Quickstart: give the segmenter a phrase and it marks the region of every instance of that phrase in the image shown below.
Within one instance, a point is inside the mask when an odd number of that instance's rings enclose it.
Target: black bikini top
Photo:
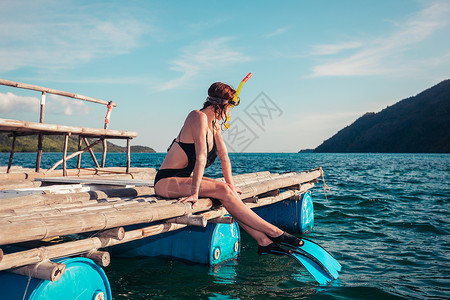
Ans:
[[[173,144],[174,143],[178,143],[178,144],[186,154],[188,160],[188,164],[186,168],[187,169],[194,169],[196,161],[195,143],[185,143],[180,141],[180,137],[182,129],[184,128],[182,128],[178,136],[178,142],[175,138],[170,146],[169,145],[168,152]],[[216,143],[214,137],[214,131],[213,133],[213,146],[211,150],[207,153],[207,160],[205,165],[205,169],[206,168],[213,164],[217,156],[217,150]],[[206,136],[206,141],[207,149],[209,149],[208,140],[208,133]]]

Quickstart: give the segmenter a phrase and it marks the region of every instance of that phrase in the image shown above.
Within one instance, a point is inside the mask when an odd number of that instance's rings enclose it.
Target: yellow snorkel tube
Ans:
[[[240,101],[239,97],[238,97],[243,86],[246,82],[252,75],[251,71],[240,83],[238,87],[232,100],[230,101],[229,102],[230,108],[235,107],[233,106],[238,106]],[[230,125],[230,114],[227,114],[226,116],[226,120],[224,124],[224,128],[227,129],[229,129]]]

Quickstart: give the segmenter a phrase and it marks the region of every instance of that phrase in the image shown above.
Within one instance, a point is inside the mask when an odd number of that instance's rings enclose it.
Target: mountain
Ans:
[[[314,149],[314,152],[369,152],[392,153],[450,153],[450,80],[446,80],[412,97],[405,99],[376,113],[371,112],[363,115],[352,124],[346,127]]]
[[[37,152],[37,136],[18,136],[16,139],[15,152]],[[63,152],[64,138],[65,137],[57,135],[46,135],[43,139],[43,152]],[[8,137],[8,133],[0,133],[0,152],[10,152],[12,142],[12,138]],[[153,153],[156,151],[148,146],[130,146],[131,152],[140,153]],[[70,136],[68,144],[68,152],[74,152],[78,150],[78,136]],[[126,152],[126,147],[119,146],[107,141],[107,148],[108,152]],[[101,143],[93,147],[94,152],[102,152],[102,146]],[[93,143],[93,139],[88,139],[89,143]],[[84,141],[83,143],[83,148],[85,148]]]

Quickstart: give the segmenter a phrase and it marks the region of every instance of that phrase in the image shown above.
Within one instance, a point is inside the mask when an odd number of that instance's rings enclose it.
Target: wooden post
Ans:
[[[77,169],[80,169],[81,167],[81,157],[82,153],[81,152],[78,156],[77,161]],[[82,147],[82,137],[83,136],[79,135],[78,147],[78,151],[80,151]]]
[[[38,149],[36,162],[36,166],[35,170],[36,172],[40,172],[40,168],[42,153],[42,145],[43,135],[44,134],[40,133],[38,135]],[[40,123],[44,123],[45,106],[46,98],[46,92],[44,91],[42,91],[40,106]]]
[[[119,240],[123,240],[123,239],[125,235],[125,231],[123,227],[117,227],[111,229],[99,232],[96,236],[103,238],[113,238]]]
[[[89,252],[84,255],[83,256],[93,260],[96,264],[103,267],[107,267],[110,263],[110,256],[109,252],[93,250]]]
[[[127,160],[126,173],[129,173],[130,169],[131,158],[130,149],[130,140],[132,139],[128,138],[127,141]]]
[[[113,106],[112,107],[112,103],[114,102],[110,101],[107,106],[107,110],[105,118],[104,128],[105,130],[108,129],[109,123],[110,118]],[[101,167],[104,168],[106,159],[107,147],[106,137],[104,137],[103,140],[103,145],[102,162]]]
[[[89,151],[93,160],[93,163],[94,161],[96,167],[99,168],[99,166],[98,161],[97,161],[93,151],[90,147],[90,145],[87,139],[88,138],[83,137],[83,139],[87,147],[89,147]]]
[[[207,225],[207,220],[205,216],[199,215],[185,215],[183,216],[169,219],[165,222],[171,223],[175,223],[180,224],[197,226],[202,227],[206,227]]]
[[[65,136],[64,146],[63,155],[63,176],[67,176],[67,171],[66,160],[67,152],[68,142],[69,134],[67,133],[63,136]]]
[[[10,173],[12,164],[13,157],[15,148],[16,136],[17,135],[13,134],[13,138],[11,151],[8,165],[7,172],[8,173]]]
[[[102,141],[103,143],[103,149],[102,156],[101,167],[104,168],[105,166],[106,157],[107,147],[107,143],[105,138],[104,137]]]
[[[44,134],[40,133],[38,135],[38,148],[37,152],[36,165],[35,170],[36,172],[40,172],[41,159],[42,155],[42,145],[43,135]]]
[[[66,266],[65,264],[60,264],[49,261],[43,261],[38,263],[17,268],[9,270],[10,272],[21,275],[28,276],[35,278],[52,281],[56,281],[60,279],[60,277],[64,274]]]

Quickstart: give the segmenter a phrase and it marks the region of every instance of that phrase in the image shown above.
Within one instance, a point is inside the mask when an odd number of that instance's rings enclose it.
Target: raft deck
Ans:
[[[176,199],[167,199],[156,196],[153,187],[154,169],[140,170],[142,179],[123,178],[131,174],[115,175],[107,172],[100,175],[86,175],[66,177],[44,177],[20,180],[36,183],[40,186],[21,189],[16,193],[1,186],[0,197],[0,247],[4,249],[5,253],[0,249],[0,269],[33,276],[37,278],[52,278],[49,269],[41,270],[38,266],[52,259],[70,256],[89,256],[105,267],[109,262],[109,253],[99,250],[108,247],[191,226],[206,226],[208,222],[231,223],[233,218],[225,216],[229,213],[215,199],[201,198],[193,210],[190,203],[181,203]],[[266,172],[251,173],[233,176],[235,183],[242,191],[241,199],[248,207],[253,208],[268,205],[287,199],[298,199],[299,194],[311,189],[323,173],[321,168],[306,172],[293,172],[282,174]],[[8,252],[11,245],[25,246],[29,249],[16,252]],[[54,266],[51,272],[63,272],[62,267]],[[133,230],[125,231],[126,225],[136,225]],[[130,173],[139,174],[133,168]]]

